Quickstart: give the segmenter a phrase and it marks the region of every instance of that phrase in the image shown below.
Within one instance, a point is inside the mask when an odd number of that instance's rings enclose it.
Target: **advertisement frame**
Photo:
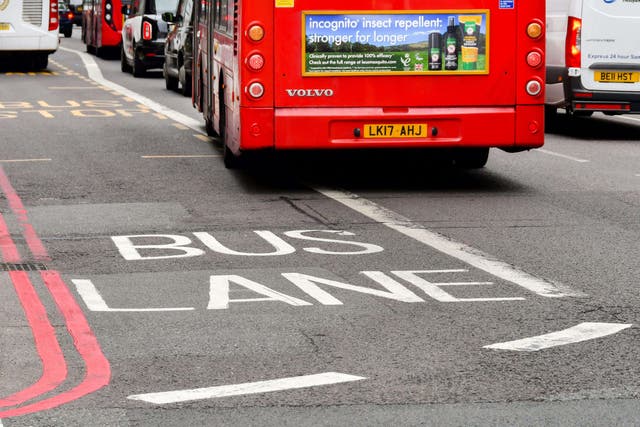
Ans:
[[[427,75],[450,76],[477,75],[490,75],[490,51],[491,9],[438,9],[436,10],[404,10],[400,11],[394,10],[324,10],[302,11],[301,18],[301,72],[303,77],[346,76],[414,76]],[[307,71],[307,19],[309,15],[318,16],[327,16],[331,15],[340,16],[360,15],[364,16],[395,15],[441,15],[445,17],[449,15],[482,15],[485,20],[485,42],[484,46],[485,56],[485,67],[480,70],[457,70],[453,71],[443,70],[399,71]]]

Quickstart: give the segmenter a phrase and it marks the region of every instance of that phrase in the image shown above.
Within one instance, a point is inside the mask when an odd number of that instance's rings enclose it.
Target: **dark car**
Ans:
[[[82,15],[83,5],[81,4],[70,4],[69,7],[74,14],[74,16],[73,23],[77,26],[82,26]]]
[[[176,15],[168,11],[162,15],[163,20],[173,25],[166,39],[164,48],[165,58],[163,72],[167,90],[179,90],[185,96],[191,96],[192,80],[193,32],[194,0],[179,0]]]
[[[58,7],[59,13],[59,32],[63,34],[67,38],[71,37],[74,21],[75,14],[73,12],[65,3],[59,3]]]
[[[123,6],[122,12],[127,16],[122,32],[121,67],[122,72],[132,72],[135,77],[142,77],[148,69],[163,68],[164,60],[164,45],[169,28],[167,23],[161,19],[161,15],[166,12],[176,13],[178,0],[134,0],[132,4]]]

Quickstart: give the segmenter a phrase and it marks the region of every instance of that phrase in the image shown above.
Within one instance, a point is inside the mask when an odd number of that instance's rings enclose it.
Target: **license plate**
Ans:
[[[636,83],[640,81],[640,72],[614,71],[596,71],[594,75],[595,81],[605,83]]]
[[[428,128],[427,124],[364,124],[364,138],[426,138],[428,135]]]
[[[10,24],[6,23],[0,23],[0,31],[10,31],[11,27]]]

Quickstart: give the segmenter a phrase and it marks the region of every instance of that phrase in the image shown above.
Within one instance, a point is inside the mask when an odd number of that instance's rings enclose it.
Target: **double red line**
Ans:
[[[42,374],[39,380],[30,386],[5,398],[0,398],[0,408],[14,407],[0,412],[0,419],[23,415],[57,407],[96,391],[108,384],[111,376],[110,366],[79,305],[58,271],[39,271],[41,279],[51,295],[73,341],[75,347],[85,364],[85,374],[81,383],[70,389],[41,400],[24,404],[58,388],[66,379],[68,374],[67,365],[54,328],[51,324],[45,307],[39,297],[27,272],[23,271],[12,271],[8,273],[32,331],[36,349],[42,362]],[[51,261],[47,251],[28,219],[26,210],[20,198],[14,189],[4,171],[0,165],[0,189],[3,193],[22,230],[22,234],[34,260],[41,262]],[[5,263],[22,263],[23,260],[11,236],[4,218],[0,212],[0,254]]]

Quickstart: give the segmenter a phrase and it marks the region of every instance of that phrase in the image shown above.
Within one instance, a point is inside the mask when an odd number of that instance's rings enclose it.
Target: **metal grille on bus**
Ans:
[[[22,15],[23,21],[39,27],[42,26],[42,16],[43,0],[23,0],[23,6]]]

